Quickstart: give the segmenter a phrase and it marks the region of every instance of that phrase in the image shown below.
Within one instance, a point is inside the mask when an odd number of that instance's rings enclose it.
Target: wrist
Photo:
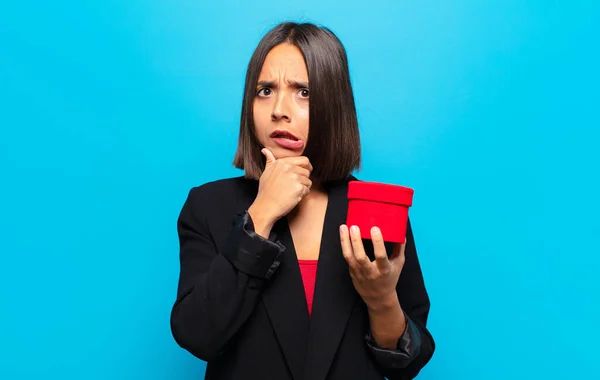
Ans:
[[[387,295],[365,302],[368,310],[371,313],[386,313],[390,311],[401,307],[395,291]]]
[[[260,205],[255,202],[249,207],[248,212],[252,220],[254,227],[254,231],[259,235],[267,239],[268,239],[272,228],[275,222],[274,218],[264,211],[264,209]]]

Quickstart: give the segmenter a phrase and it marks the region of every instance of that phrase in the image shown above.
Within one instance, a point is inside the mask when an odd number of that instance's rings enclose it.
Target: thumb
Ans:
[[[276,161],[275,157],[274,156],[270,150],[266,148],[265,148],[261,150],[261,152],[266,158],[266,164],[267,168],[269,166]]]

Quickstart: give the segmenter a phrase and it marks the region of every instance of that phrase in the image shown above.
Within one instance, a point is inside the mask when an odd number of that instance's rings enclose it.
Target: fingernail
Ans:
[[[344,225],[340,225],[339,230],[342,235],[346,230],[346,226]]]
[[[375,234],[379,233],[379,228],[377,227],[372,227],[371,232],[371,234]]]
[[[355,233],[359,232],[359,228],[358,227],[354,225],[354,226],[351,227],[351,231]]]

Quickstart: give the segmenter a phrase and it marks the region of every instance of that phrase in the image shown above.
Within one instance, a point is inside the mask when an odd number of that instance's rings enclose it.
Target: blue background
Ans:
[[[411,212],[419,252],[432,304],[429,326],[437,342],[437,352],[420,379],[600,379],[597,361],[599,338],[599,168],[599,1],[370,1],[353,4],[346,1],[90,1],[3,1],[0,14],[0,379],[201,379],[205,365],[175,345],[168,324],[179,270],[176,219],[189,189],[206,181],[242,174],[230,166],[236,144],[246,63],[262,35],[277,22],[289,19],[324,24],[338,34],[348,51],[364,147],[364,167],[358,178],[401,184],[415,188],[415,202]]]

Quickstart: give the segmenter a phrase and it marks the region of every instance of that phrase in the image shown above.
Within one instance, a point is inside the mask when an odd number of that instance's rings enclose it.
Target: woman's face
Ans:
[[[307,69],[301,51],[293,45],[285,43],[274,47],[267,55],[258,78],[253,107],[254,124],[256,134],[263,146],[271,150],[275,158],[279,158],[302,155],[305,148],[309,133],[309,97]]]

